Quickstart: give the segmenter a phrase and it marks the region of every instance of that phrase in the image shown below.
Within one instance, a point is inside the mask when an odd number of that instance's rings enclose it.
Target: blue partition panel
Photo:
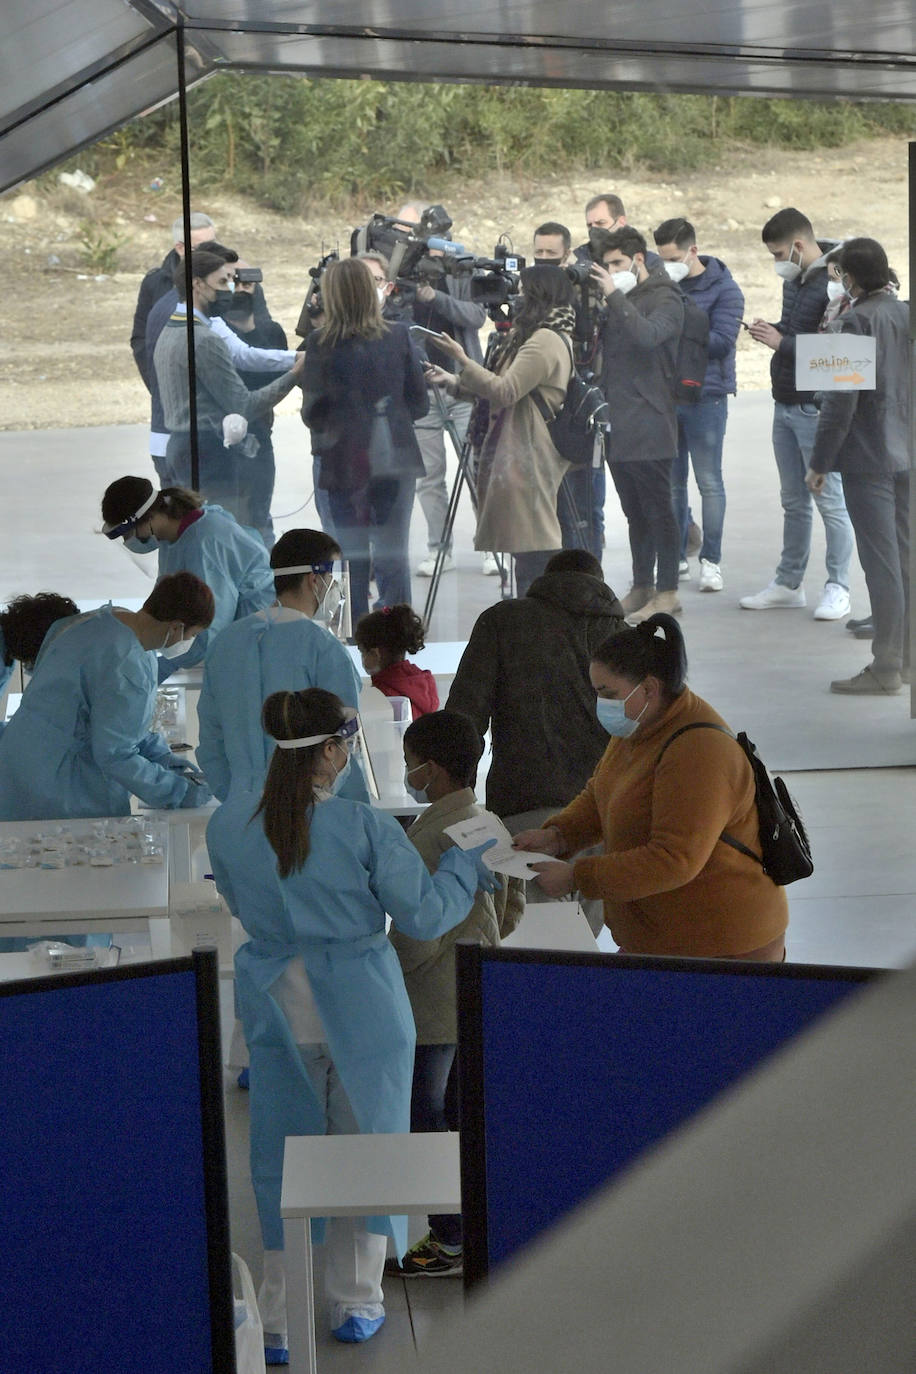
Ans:
[[[0,1225],[0,1323],[4,1368],[64,1373],[208,1374],[234,1368],[225,1184],[218,1021],[211,1025],[215,994],[215,959],[196,957],[127,969],[0,984],[0,1097],[4,1123],[0,1138],[3,1203]]]
[[[471,1285],[626,1166],[871,976],[869,970],[562,954],[533,951],[495,951],[459,946],[462,1184],[465,1212],[465,1275]]]

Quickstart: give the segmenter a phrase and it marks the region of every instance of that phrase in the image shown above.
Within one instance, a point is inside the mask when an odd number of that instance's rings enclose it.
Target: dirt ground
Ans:
[[[147,394],[133,363],[129,341],[137,291],[143,272],[160,263],[170,246],[169,225],[181,213],[177,171],[131,166],[101,182],[87,195],[45,179],[0,199],[0,252],[6,264],[0,347],[0,428],[10,430],[141,422],[148,418]],[[570,225],[576,243],[584,236],[583,206],[591,194],[608,188],[622,195],[630,222],[648,234],[660,220],[681,213],[696,223],[701,249],[725,260],[747,297],[745,317],[777,318],[781,286],[759,237],[762,223],[779,208],[794,204],[810,216],[820,236],[872,235],[884,244],[907,294],[907,143],[901,139],[882,139],[814,153],[734,151],[717,166],[679,179],[615,177],[600,172],[544,182],[453,182],[430,190],[454,218],[453,236],[479,255],[491,255],[498,234],[507,233],[519,253],[530,253],[532,227],[550,218]],[[307,271],[321,253],[337,246],[347,252],[350,229],[377,209],[390,212],[396,208],[366,204],[350,224],[325,216],[309,220],[272,213],[244,199],[215,191],[195,198],[194,207],[212,214],[220,240],[237,248],[245,259],[262,267],[268,304],[291,338],[308,282]],[[739,388],[756,389],[768,385],[769,350],[741,334],[738,355]],[[80,240],[87,224],[98,239],[121,239],[116,270],[106,275],[89,270]],[[160,191],[149,184],[157,174],[165,181]],[[293,395],[280,408],[296,409]]]

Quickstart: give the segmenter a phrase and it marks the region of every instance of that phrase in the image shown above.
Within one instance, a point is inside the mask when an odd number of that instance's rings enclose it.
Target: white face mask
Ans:
[[[188,652],[194,643],[194,638],[182,638],[172,644],[168,643],[170,631],[166,635],[166,639],[164,645],[159,648],[157,652],[162,656],[168,659],[174,659]]]
[[[846,290],[841,282],[831,279],[827,282],[827,291],[828,299],[833,302],[840,300],[847,295]]]
[[[689,267],[686,262],[672,261],[665,261],[664,266],[665,270],[671,280],[676,283],[687,277],[689,273]]]
[[[636,274],[628,269],[622,271],[614,272],[612,276],[615,288],[623,294],[628,294],[637,285],[638,281]]]
[[[426,787],[422,788],[418,788],[411,784],[409,780],[413,773],[417,773],[428,765],[424,763],[411,770],[405,766],[404,783],[404,787],[406,791],[416,803],[427,803],[429,799]]]
[[[796,251],[794,243],[790,250],[789,258],[785,261],[775,262],[774,269],[777,275],[786,281],[795,281],[801,274],[802,268],[800,262],[793,261],[793,257]],[[801,255],[799,252],[799,260]]]

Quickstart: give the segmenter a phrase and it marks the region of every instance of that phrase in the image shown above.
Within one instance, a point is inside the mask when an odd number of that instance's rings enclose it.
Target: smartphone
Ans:
[[[412,323],[409,327],[410,332],[415,332],[434,339],[442,339],[446,336],[440,332],[434,331],[424,327]]]

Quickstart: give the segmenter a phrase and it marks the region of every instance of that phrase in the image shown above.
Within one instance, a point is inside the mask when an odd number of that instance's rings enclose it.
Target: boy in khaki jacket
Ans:
[[[524,881],[503,877],[503,887],[491,895],[480,890],[466,920],[436,940],[419,941],[392,929],[390,938],[399,957],[416,1024],[417,1038],[411,1108],[411,1132],[425,1132],[458,1129],[456,1053],[455,943],[461,939],[496,945],[517,926],[524,910]],[[405,786],[417,800],[431,803],[406,832],[431,872],[435,872],[442,854],[454,845],[445,828],[483,813],[473,790],[484,742],[468,716],[444,710],[423,715],[411,724],[404,735]],[[405,1254],[402,1264],[390,1260],[387,1271],[401,1276],[462,1275],[461,1215],[429,1216],[429,1234]]]

